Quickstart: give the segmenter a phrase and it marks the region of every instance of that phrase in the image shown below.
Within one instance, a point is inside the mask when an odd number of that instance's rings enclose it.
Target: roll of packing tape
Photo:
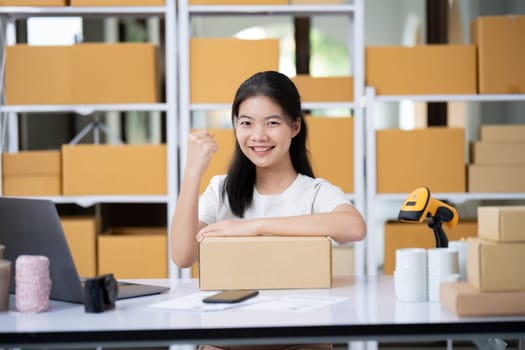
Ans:
[[[48,310],[49,306],[49,299],[52,285],[51,282],[49,268],[49,260],[46,256],[26,255],[21,255],[16,259],[15,270],[15,295],[16,307],[18,311],[23,312],[35,313]]]

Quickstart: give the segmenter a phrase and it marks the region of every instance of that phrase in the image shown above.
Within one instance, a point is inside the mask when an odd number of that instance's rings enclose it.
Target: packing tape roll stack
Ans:
[[[16,274],[15,279],[16,293],[15,297],[17,310],[21,312],[35,313],[48,310],[49,306],[49,300],[52,283],[51,282],[49,268],[49,260],[46,256],[26,255],[20,255],[16,260]]]

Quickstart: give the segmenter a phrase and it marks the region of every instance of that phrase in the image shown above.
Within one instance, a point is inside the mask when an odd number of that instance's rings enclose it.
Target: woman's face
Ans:
[[[297,121],[291,126],[281,107],[266,96],[256,96],[245,99],[240,105],[235,129],[238,142],[241,150],[256,166],[265,168],[272,167],[291,166],[291,161],[289,151],[292,138],[299,132],[300,126],[300,121]]]

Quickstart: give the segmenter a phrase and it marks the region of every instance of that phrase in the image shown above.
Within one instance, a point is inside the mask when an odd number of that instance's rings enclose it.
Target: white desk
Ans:
[[[14,297],[11,303],[12,311],[0,313],[0,348],[11,347],[34,347],[66,345],[70,347],[103,346],[159,346],[178,344],[201,344],[205,343],[222,344],[304,343],[321,342],[342,343],[365,340],[382,341],[417,341],[455,339],[460,340],[469,340],[477,336],[495,336],[507,339],[525,339],[525,317],[471,318],[459,318],[442,307],[440,303],[404,303],[396,301],[393,291],[393,279],[389,276],[355,278],[351,277],[335,279],[333,289],[319,290],[281,290],[261,291],[261,296],[299,294],[344,297],[345,301],[309,312],[278,312],[246,310],[240,307],[222,311],[206,312],[178,311],[149,308],[152,304],[198,292],[197,281],[150,280],[151,284],[171,285],[171,291],[165,294],[118,301],[116,309],[98,314],[85,314],[83,305],[58,302],[52,302],[52,310],[37,314],[25,314],[14,311]]]

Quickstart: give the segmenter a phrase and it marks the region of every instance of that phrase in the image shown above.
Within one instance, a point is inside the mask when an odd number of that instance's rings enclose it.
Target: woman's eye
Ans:
[[[241,121],[240,120],[239,125],[244,126],[249,126],[250,124],[250,122],[248,121]]]
[[[275,126],[279,125],[279,122],[275,121],[269,121],[268,124],[270,126]]]

